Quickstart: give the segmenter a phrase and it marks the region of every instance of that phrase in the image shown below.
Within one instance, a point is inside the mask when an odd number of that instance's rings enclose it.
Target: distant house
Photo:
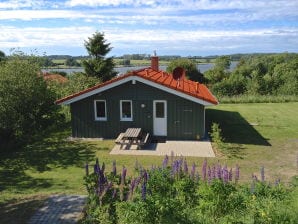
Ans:
[[[205,135],[205,107],[218,104],[217,100],[208,89],[205,85],[185,79],[185,73],[182,68],[176,68],[172,74],[167,73],[159,70],[158,57],[155,56],[151,58],[151,67],[131,72],[95,86],[56,101],[60,105],[70,105],[71,113],[72,137],[105,138],[115,138],[120,132],[124,132],[128,127],[138,127],[154,136],[164,136],[168,139],[187,140],[192,140],[199,139]]]
[[[57,74],[47,73],[43,73],[43,77],[46,82],[54,82],[52,81],[59,83],[65,83],[69,80],[67,78],[62,76],[63,75]]]

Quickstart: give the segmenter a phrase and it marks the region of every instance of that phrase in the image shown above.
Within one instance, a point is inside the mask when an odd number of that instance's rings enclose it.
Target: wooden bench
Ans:
[[[123,139],[124,133],[120,133],[118,137],[116,138],[115,143],[118,144],[122,144],[123,143]]]
[[[144,146],[149,142],[150,134],[148,133],[144,133],[142,136],[142,137],[138,145],[138,148],[140,148]]]

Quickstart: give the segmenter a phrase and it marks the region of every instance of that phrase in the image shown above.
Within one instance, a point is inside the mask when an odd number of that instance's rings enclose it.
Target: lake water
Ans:
[[[68,73],[66,74],[70,74],[76,72],[82,72],[85,70],[82,68],[61,68],[57,69],[42,69],[43,72],[56,71],[62,71]],[[149,66],[134,66],[130,67],[116,67],[115,70],[120,74],[124,74],[128,72],[128,71],[137,70],[148,67]],[[203,73],[208,70],[214,67],[214,64],[212,63],[206,63],[202,64],[198,64],[197,66],[200,71],[201,72]],[[233,61],[232,63],[231,61],[231,65],[229,69],[231,72],[236,67],[238,63],[237,61]],[[160,67],[159,65],[160,70],[166,71],[167,66],[165,66],[161,65]]]

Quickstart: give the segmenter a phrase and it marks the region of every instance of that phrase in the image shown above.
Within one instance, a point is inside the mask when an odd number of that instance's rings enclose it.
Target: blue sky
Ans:
[[[13,47],[27,53],[47,54],[87,55],[83,42],[97,31],[104,32],[107,40],[113,48],[111,54],[115,56],[126,54],[139,53],[151,54],[155,49],[158,55],[197,55],[201,56],[219,54],[263,52],[298,52],[298,0],[292,0],[161,0],[14,0],[0,0],[0,50],[9,55]]]

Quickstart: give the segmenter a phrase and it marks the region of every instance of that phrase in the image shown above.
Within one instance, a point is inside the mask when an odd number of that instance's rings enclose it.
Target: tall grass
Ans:
[[[277,103],[294,102],[298,102],[298,95],[238,95],[236,96],[224,96],[218,97],[218,99],[221,104],[230,103],[235,103],[233,104],[242,103]]]

